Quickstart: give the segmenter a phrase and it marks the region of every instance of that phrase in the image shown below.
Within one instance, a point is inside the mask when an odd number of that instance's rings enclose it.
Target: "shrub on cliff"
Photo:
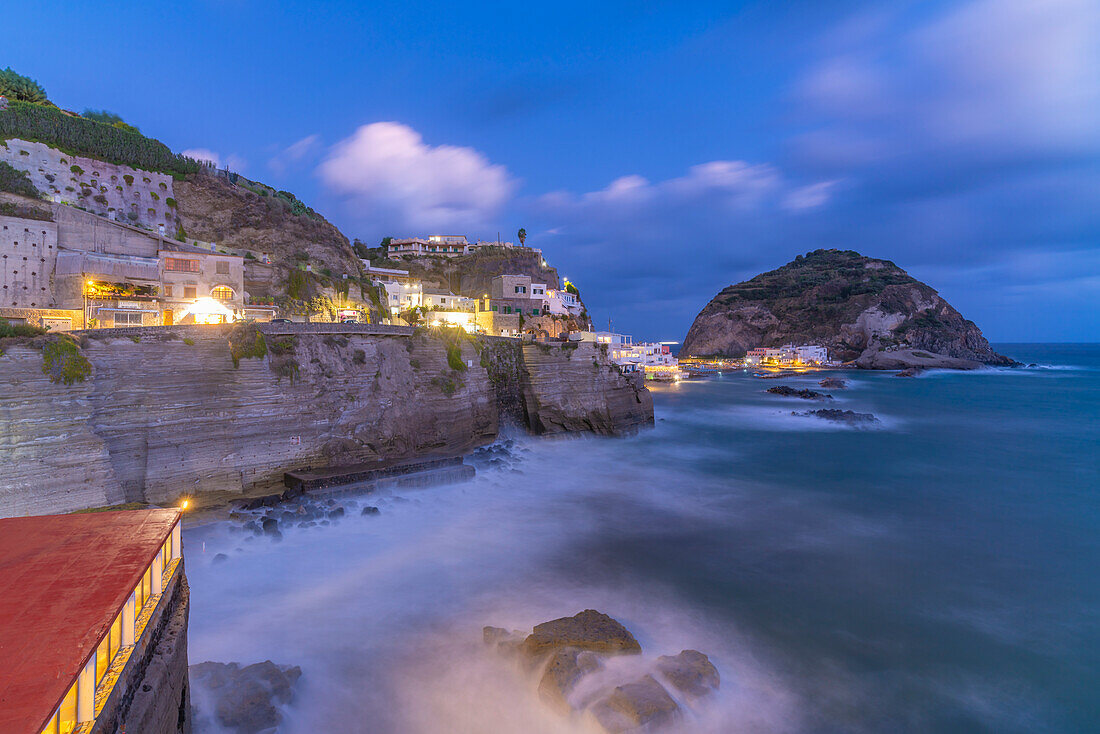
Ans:
[[[31,181],[27,172],[19,170],[4,162],[0,162],[0,190],[31,198],[40,198],[41,194]]]
[[[91,364],[83,354],[78,344],[70,337],[66,335],[50,341],[43,346],[43,373],[47,375],[52,382],[68,385],[85,380],[91,371]]]
[[[24,324],[13,325],[6,319],[0,316],[0,338],[19,337],[28,337],[39,336],[47,333],[47,329]]]
[[[263,335],[253,322],[242,322],[233,327],[228,338],[234,368],[239,368],[240,359],[251,358],[261,359],[267,355],[268,349]]]

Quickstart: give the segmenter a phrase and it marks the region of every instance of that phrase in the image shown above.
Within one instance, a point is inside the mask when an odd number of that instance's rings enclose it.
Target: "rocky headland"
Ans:
[[[1014,365],[1014,360],[994,352],[979,328],[946,302],[933,288],[915,279],[892,262],[863,256],[853,251],[818,250],[799,257],[784,266],[722,290],[697,316],[684,339],[681,353],[686,356],[715,356],[740,357],[755,346],[777,347],[789,343],[826,345],[832,357],[865,369],[947,368],[972,369],[985,365]]]

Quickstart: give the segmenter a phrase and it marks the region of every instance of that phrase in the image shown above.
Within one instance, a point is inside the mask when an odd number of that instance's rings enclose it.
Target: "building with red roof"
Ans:
[[[151,658],[168,645],[175,670],[182,652],[182,704],[186,704],[186,635],[187,589],[183,571],[179,510],[155,509],[0,519],[0,732],[7,734],[88,734],[126,730],[150,734],[180,730],[174,709],[164,723],[149,720],[150,710],[166,707],[141,695],[142,684],[155,683],[157,697],[181,686],[164,680],[147,681]]]

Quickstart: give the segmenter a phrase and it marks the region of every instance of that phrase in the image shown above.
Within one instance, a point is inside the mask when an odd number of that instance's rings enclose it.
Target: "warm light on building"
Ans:
[[[214,298],[208,297],[203,297],[198,299],[187,308],[179,317],[181,321],[188,315],[193,315],[195,324],[216,324],[234,321],[234,313],[222,303]]]

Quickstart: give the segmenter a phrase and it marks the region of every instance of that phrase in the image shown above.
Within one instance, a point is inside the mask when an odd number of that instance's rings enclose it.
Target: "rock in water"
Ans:
[[[600,668],[602,664],[595,653],[571,648],[559,648],[551,656],[540,680],[538,691],[541,698],[560,713],[567,714],[573,710],[568,698],[580,677]]]
[[[830,377],[823,379],[819,382],[819,386],[830,389],[843,389],[847,387],[847,381],[841,378],[833,377]]]
[[[656,668],[675,689],[690,697],[699,698],[719,689],[720,677],[716,668],[705,654],[695,650],[684,650],[677,656],[659,656]]]
[[[615,734],[639,729],[652,730],[672,722],[679,712],[679,706],[664,688],[649,674],[637,681],[616,687],[611,693],[593,705],[592,713],[601,726],[608,732]]]
[[[828,348],[832,358],[844,361],[865,357],[859,365],[875,369],[899,369],[875,363],[874,355],[891,356],[885,349],[918,350],[964,362],[1010,365],[1015,361],[994,352],[976,325],[966,319],[929,286],[914,279],[892,262],[866,257],[853,251],[815,250],[786,265],[721,291],[697,316],[682,344],[681,356],[743,356],[749,348],[788,344],[821,344]]]
[[[302,674],[298,666],[278,666],[268,660],[241,668],[235,663],[204,662],[189,667],[189,676],[192,683],[206,686],[213,695],[213,715],[221,726],[240,734],[253,734],[279,726],[282,717],[276,703],[289,703],[293,697],[292,688]]]
[[[572,617],[565,617],[537,625],[523,643],[522,648],[525,654],[532,658],[538,657],[559,648],[570,647],[602,653],[641,653],[641,647],[631,633],[622,625],[608,615],[590,609],[583,611]]]
[[[832,399],[831,395],[826,394],[807,389],[798,389],[785,385],[782,385],[766,389],[768,393],[789,397],[795,397],[808,400],[821,399]]]
[[[898,372],[894,377],[915,377],[919,375],[923,370],[920,368],[915,367],[911,367]]]
[[[828,409],[820,409],[800,413],[792,411],[792,415],[801,416],[813,416],[832,421],[853,425],[858,424],[875,423],[879,421],[873,414],[865,413],[857,413],[850,410]]]

